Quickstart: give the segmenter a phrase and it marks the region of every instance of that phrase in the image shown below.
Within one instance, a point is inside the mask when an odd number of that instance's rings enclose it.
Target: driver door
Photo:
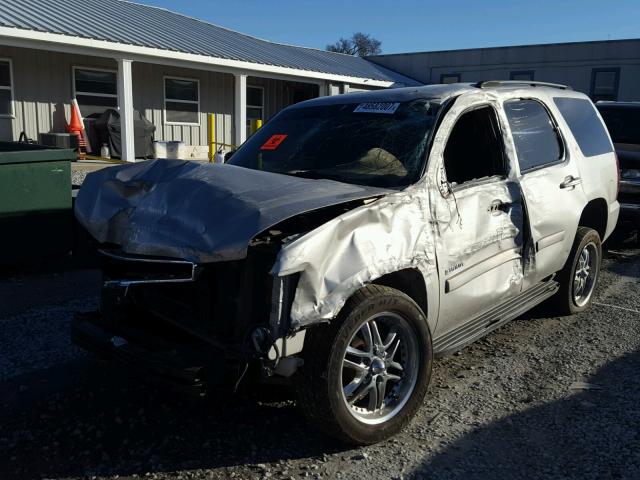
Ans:
[[[469,107],[456,116],[441,153],[435,151],[439,189],[431,189],[432,216],[436,227],[436,244],[441,292],[440,309],[437,336],[452,330],[502,302],[520,293],[523,279],[522,249],[523,211],[521,194],[517,180],[509,180],[510,163],[505,152],[501,125],[495,107],[481,104]]]

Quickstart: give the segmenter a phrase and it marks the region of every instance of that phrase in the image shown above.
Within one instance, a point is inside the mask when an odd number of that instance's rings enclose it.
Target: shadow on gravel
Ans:
[[[319,456],[336,451],[336,445],[309,428],[291,401],[264,392],[259,398],[239,394],[226,401],[201,402],[138,382],[124,371],[111,364],[85,360],[0,385],[0,422],[0,478],[43,478],[130,475],[223,467]]]
[[[640,479],[640,373],[640,352],[636,351],[601,368],[583,387],[588,389],[571,391],[568,387],[566,398],[552,403],[537,406],[484,427],[480,427],[454,443],[415,470],[408,478],[419,479],[532,479],[536,478],[591,479]]]

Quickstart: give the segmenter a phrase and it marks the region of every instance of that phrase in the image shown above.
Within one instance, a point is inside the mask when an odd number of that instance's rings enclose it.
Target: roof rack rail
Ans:
[[[546,82],[537,81],[511,80],[491,80],[489,81],[483,81],[477,82],[474,86],[478,88],[491,88],[513,86],[519,86],[517,85],[536,87],[545,87],[556,88],[566,90],[573,90],[570,86],[565,85]]]

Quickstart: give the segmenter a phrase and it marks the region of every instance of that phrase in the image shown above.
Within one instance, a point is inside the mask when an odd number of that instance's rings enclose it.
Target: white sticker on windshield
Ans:
[[[400,103],[374,102],[367,103],[361,103],[355,108],[354,113],[371,113],[392,114],[396,111],[400,104]]]

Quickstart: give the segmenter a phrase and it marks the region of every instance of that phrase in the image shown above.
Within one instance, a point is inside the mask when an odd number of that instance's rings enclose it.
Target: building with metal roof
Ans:
[[[565,84],[590,96],[593,101],[606,100],[621,101],[640,100],[640,39],[624,39],[529,45],[438,51],[416,52],[371,56],[369,60],[409,76],[425,84],[438,83],[473,82],[490,79],[497,80],[544,81]]]
[[[122,114],[123,158],[133,159],[133,109],[138,110],[156,125],[156,139],[163,141],[177,140],[192,146],[203,146],[207,140],[206,113],[215,113],[215,131],[217,143],[223,146],[237,145],[246,139],[249,120],[265,120],[287,105],[308,98],[362,89],[415,85],[420,82],[363,58],[267,41],[164,9],[121,0],[0,0],[0,139],[16,139],[23,132],[32,139],[44,132],[59,131],[64,128],[64,118],[69,118],[70,99],[77,98],[84,116],[117,106]]]

